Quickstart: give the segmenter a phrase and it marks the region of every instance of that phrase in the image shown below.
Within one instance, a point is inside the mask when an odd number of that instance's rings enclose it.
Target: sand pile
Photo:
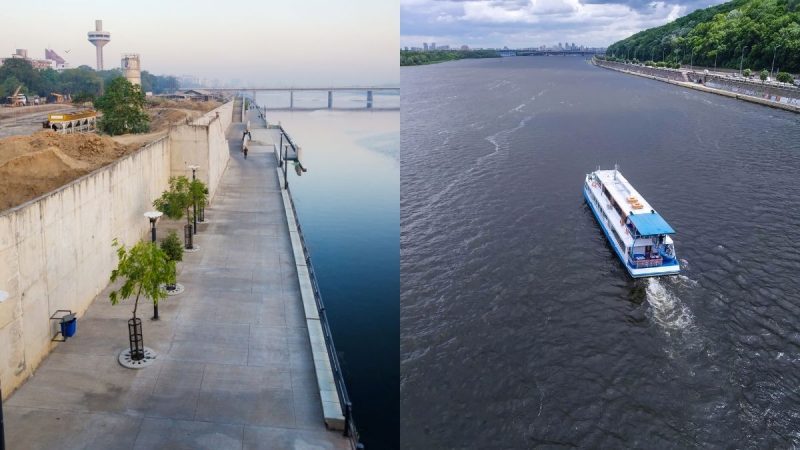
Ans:
[[[122,145],[108,138],[91,134],[60,135],[52,131],[42,131],[29,136],[16,136],[0,140],[0,211],[23,203],[55,189],[81,176],[106,165],[135,150],[139,145]]]
[[[151,108],[146,111],[150,117],[150,130],[153,132],[164,130],[175,124],[185,123],[187,118],[193,119],[203,114],[201,111],[184,109],[162,108]]]

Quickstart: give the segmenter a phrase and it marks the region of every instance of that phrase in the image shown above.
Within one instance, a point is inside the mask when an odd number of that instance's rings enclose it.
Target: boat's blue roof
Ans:
[[[641,236],[647,236],[667,234],[674,234],[675,232],[670,226],[658,213],[653,212],[651,213],[645,213],[629,215],[629,218],[636,229]]]

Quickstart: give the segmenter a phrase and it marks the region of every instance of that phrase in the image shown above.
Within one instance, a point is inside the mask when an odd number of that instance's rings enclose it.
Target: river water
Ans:
[[[516,57],[402,68],[401,203],[401,432],[404,448],[529,448],[533,447],[642,448],[787,448],[800,444],[800,115],[605,70],[573,57]],[[599,166],[611,169],[615,165],[678,232],[674,239],[683,270],[680,276],[633,281],[617,260],[581,195],[584,174]]]
[[[399,111],[339,111],[320,110],[316,111],[266,111],[269,122],[281,122],[295,143],[303,148],[303,157],[309,171],[298,178],[290,169],[290,188],[315,269],[353,406],[356,424],[368,449],[392,449],[398,446],[399,322]],[[263,106],[266,102],[259,94],[258,104]]]

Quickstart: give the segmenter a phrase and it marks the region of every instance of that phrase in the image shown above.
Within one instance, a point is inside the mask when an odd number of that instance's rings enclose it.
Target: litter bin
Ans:
[[[77,319],[75,314],[68,314],[62,317],[60,325],[62,334],[65,339],[72,337],[75,335],[77,328]]]

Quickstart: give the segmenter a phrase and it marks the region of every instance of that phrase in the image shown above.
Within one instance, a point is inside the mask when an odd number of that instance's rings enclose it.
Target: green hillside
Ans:
[[[733,0],[733,1],[693,12],[668,24],[637,33],[608,47],[607,54],[632,59],[662,61],[676,61],[694,65],[713,66],[722,67],[739,69],[743,53],[743,67],[759,71],[763,69],[770,70],[775,56],[775,69],[800,74],[800,0]]]

